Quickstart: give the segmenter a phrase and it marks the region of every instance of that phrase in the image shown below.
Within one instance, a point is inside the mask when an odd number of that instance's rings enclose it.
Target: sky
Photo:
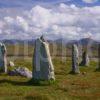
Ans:
[[[0,40],[3,39],[32,39],[40,37],[42,35],[43,35],[49,39],[54,39],[63,38],[68,40],[72,40],[84,38],[91,38],[95,40],[100,40],[100,0],[0,0]]]

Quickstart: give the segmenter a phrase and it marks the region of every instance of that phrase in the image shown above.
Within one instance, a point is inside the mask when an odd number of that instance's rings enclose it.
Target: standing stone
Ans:
[[[72,45],[72,73],[77,74],[81,73],[80,72],[78,65],[79,55],[78,49],[77,45],[73,44],[75,45]]]
[[[98,45],[98,66],[99,67],[96,69],[100,71],[100,42]]]
[[[86,51],[84,51],[82,55],[82,60],[80,64],[80,66],[89,66],[89,61],[90,63],[89,57]]]
[[[6,74],[7,70],[7,65],[6,52],[7,52],[6,49],[5,45],[1,43],[0,44],[0,70],[1,72],[5,72]]]
[[[43,36],[40,37],[40,38],[35,41],[35,45],[34,54],[33,61],[34,59],[33,64],[34,68],[33,69],[33,79],[42,80],[51,80],[49,79],[55,80],[54,69],[51,58],[49,48],[49,44],[45,40]]]

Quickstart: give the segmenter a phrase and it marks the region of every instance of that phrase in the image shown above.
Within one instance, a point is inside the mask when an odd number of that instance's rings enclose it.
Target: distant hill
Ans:
[[[54,40],[48,40],[49,43],[55,43],[59,45],[60,44],[70,45],[75,44],[85,45],[92,44],[100,44],[100,42],[94,40],[89,38],[85,38],[78,40],[69,40],[61,38],[59,39],[52,41]],[[29,40],[21,40],[13,39],[9,40],[5,39],[6,40],[0,40],[0,42],[2,42],[6,44],[10,44],[8,45],[13,44],[24,44],[28,43],[30,45],[34,45],[35,39]]]
[[[50,47],[51,55],[56,56],[69,56],[67,57],[71,56],[72,43],[73,44],[80,44],[79,48],[83,47],[81,46],[84,45],[85,45],[84,47],[89,44],[91,44],[89,47],[93,53],[93,56],[96,57],[97,57],[98,53],[98,44],[100,44],[100,42],[96,41],[92,39],[86,38],[82,38],[84,39],[76,40],[71,40],[69,41],[64,39],[50,40],[46,40],[50,43]],[[16,39],[9,40],[5,39],[5,40],[0,41],[1,42],[5,43],[7,47],[8,56],[11,56],[16,55],[15,52],[16,47],[20,48],[19,49],[19,53],[18,55],[20,56],[27,55],[27,53],[25,53],[24,49],[27,48],[27,45],[25,44],[28,44],[28,51],[28,55],[31,56],[33,55],[33,51],[35,40],[36,39],[28,40],[14,40]],[[55,48],[55,53],[54,51]],[[82,49],[78,49],[80,50]]]
[[[87,45],[91,44],[94,45],[99,44],[100,42],[94,40],[89,38],[82,38],[84,39],[76,40],[72,40],[67,43],[68,44],[74,44]]]
[[[80,40],[79,39],[79,43],[83,45],[94,44],[99,44],[100,42],[94,40],[89,38],[84,38]]]
[[[0,42],[1,42],[8,45],[21,44],[27,44],[34,45],[34,41],[36,40],[32,39],[34,40],[19,40],[13,39],[9,40],[5,39],[6,40],[1,40]]]
[[[53,43],[60,44],[66,44],[70,41],[69,40],[61,38],[53,41],[55,42]]]

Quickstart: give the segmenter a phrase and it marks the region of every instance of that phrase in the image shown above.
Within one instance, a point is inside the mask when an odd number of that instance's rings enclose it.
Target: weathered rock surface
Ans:
[[[19,68],[15,68],[14,70],[8,72],[8,74],[12,76],[17,75],[23,76],[28,78],[32,78],[32,73],[28,68],[24,67],[17,67]]]
[[[89,66],[89,61],[90,63],[89,57],[86,51],[84,51],[82,55],[82,60],[80,64],[80,66]]]
[[[15,66],[14,62],[10,61],[9,64],[10,67],[14,67]]]
[[[71,72],[76,74],[80,73],[79,66],[78,67],[79,61],[78,63],[79,58],[79,54],[77,45],[74,44],[72,47],[72,71]]]
[[[100,43],[98,46],[98,65],[96,70],[99,71],[100,71]]]
[[[54,69],[54,68],[51,58],[49,49],[49,45],[46,40],[45,40],[43,36],[42,37],[36,40],[35,42],[35,46],[33,60],[34,60],[33,63],[33,78],[39,80],[48,80],[52,79],[55,80]]]
[[[2,43],[0,43],[0,70],[1,72],[5,72],[6,74],[7,70],[7,61],[6,52],[7,54],[6,46]]]

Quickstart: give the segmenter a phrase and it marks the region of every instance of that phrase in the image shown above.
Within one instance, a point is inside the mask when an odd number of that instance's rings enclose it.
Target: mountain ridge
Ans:
[[[89,38],[83,38],[79,40],[69,40],[61,38],[54,40],[46,40],[50,43],[63,44],[67,44],[65,45],[70,44],[75,44],[88,45],[90,43],[96,44],[100,44],[100,42]],[[30,44],[34,44],[35,40],[36,39],[30,39],[32,40],[28,39],[23,40],[13,39],[3,39],[5,40],[0,40],[0,42],[2,42],[6,44],[10,44],[8,45],[13,44],[25,44],[23,43],[27,44],[26,43]]]

